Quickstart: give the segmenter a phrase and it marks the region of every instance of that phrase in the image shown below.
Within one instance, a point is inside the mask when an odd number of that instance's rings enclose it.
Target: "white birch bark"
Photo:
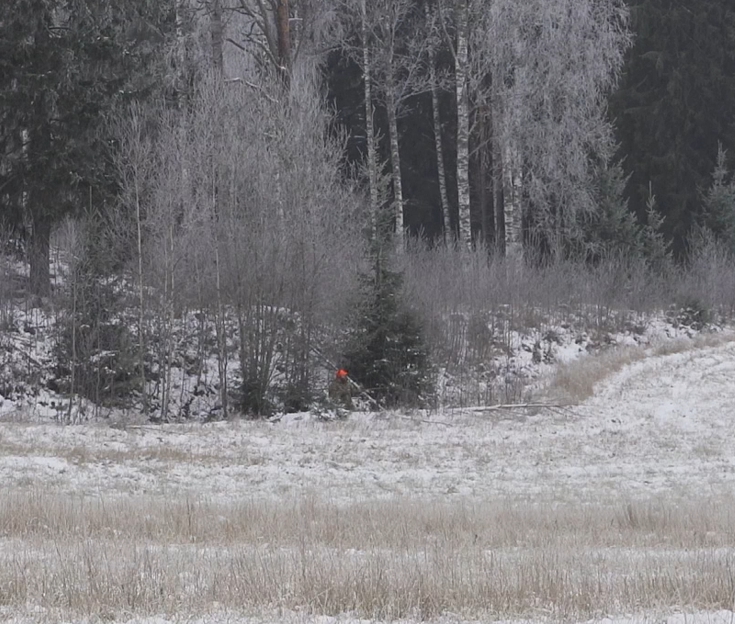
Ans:
[[[469,162],[469,141],[470,121],[467,77],[468,61],[468,9],[467,0],[459,0],[457,7],[457,45],[455,59],[455,68],[457,111],[457,168],[459,241],[471,248],[472,244],[471,231],[470,207]]]
[[[148,411],[148,395],[146,387],[145,364],[145,307],[144,286],[143,263],[143,242],[141,202],[139,184],[139,177],[136,170],[134,181],[135,206],[136,214],[136,229],[138,294],[139,305],[138,316],[138,363],[143,401],[143,410],[146,415]]]
[[[506,140],[503,149],[502,167],[503,171],[503,198],[505,230],[505,244],[506,258],[513,264],[519,263],[522,258],[523,251],[522,246],[522,159],[520,150],[512,137]]]
[[[370,220],[375,234],[377,222],[378,198],[378,180],[372,98],[372,81],[371,62],[369,44],[369,32],[367,18],[366,0],[361,0],[361,25],[363,68],[367,151],[367,161],[370,203]]]
[[[502,154],[500,135],[499,113],[496,109],[495,99],[493,98],[491,117],[492,131],[492,155],[493,165],[492,169],[493,191],[493,203],[495,227],[495,245],[497,250],[503,253],[505,252],[505,229],[503,205],[503,177]]]
[[[394,193],[394,210],[396,245],[398,251],[402,250],[404,245],[404,222],[403,205],[404,207],[400,159],[397,119],[397,112],[395,98],[395,87],[392,67],[388,67],[386,91],[388,123],[389,127],[392,174]]]
[[[218,346],[218,355],[217,359],[219,387],[219,395],[221,406],[223,419],[227,419],[229,415],[228,396],[228,367],[227,340],[225,318],[225,312],[222,291],[222,270],[220,256],[219,232],[215,232],[215,264],[217,303],[216,337]]]

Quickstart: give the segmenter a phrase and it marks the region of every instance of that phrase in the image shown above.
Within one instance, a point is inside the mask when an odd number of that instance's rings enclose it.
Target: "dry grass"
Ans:
[[[645,349],[639,347],[610,348],[598,354],[586,356],[568,363],[560,363],[556,369],[547,392],[556,399],[568,404],[579,404],[592,396],[596,385],[618,372],[625,366],[645,358],[646,354]]]
[[[373,618],[432,617],[451,612],[468,617],[547,615],[561,619],[656,607],[732,608],[735,546],[733,501],[663,501],[576,507],[419,501],[365,502],[342,508],[311,497],[283,504],[249,503],[226,505],[203,501],[144,498],[59,497],[38,491],[0,493],[0,604],[19,609],[32,604],[70,614],[110,617],[115,614],[204,613],[216,607],[244,612],[283,608],[326,614],[350,612]]]
[[[582,403],[593,395],[597,385],[620,371],[626,366],[652,356],[664,356],[707,347],[714,347],[733,340],[732,332],[696,334],[692,339],[663,340],[652,347],[617,347],[607,349],[597,354],[583,357],[568,363],[560,363],[556,368],[546,393],[555,399],[570,404]]]

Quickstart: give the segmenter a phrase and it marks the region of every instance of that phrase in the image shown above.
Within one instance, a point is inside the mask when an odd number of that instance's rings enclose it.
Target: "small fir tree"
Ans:
[[[643,227],[643,250],[648,264],[652,270],[658,273],[662,273],[666,271],[671,264],[672,259],[671,242],[666,240],[663,232],[664,218],[658,210],[656,206],[656,198],[652,191],[651,185],[649,183],[649,194],[646,206],[647,225]]]
[[[582,252],[585,260],[594,263],[611,254],[622,254],[627,257],[639,257],[643,250],[643,232],[636,219],[635,215],[630,209],[625,194],[625,188],[629,178],[624,172],[620,161],[610,164],[604,163],[595,168],[595,187],[596,210],[582,217],[581,229],[583,233]]]
[[[361,298],[356,308],[356,321],[349,334],[344,356],[345,364],[352,378],[369,391],[370,395],[386,407],[394,407],[400,405],[422,405],[429,402],[433,391],[433,378],[428,350],[425,343],[422,325],[416,314],[401,299],[402,277],[398,272],[388,270],[377,263],[377,269],[372,275],[363,277]]]
[[[732,179],[726,165],[726,152],[720,143],[718,150],[717,162],[713,175],[712,183],[707,191],[702,195],[703,208],[701,225],[711,232],[718,242],[722,242],[729,251],[735,251],[735,179]]]

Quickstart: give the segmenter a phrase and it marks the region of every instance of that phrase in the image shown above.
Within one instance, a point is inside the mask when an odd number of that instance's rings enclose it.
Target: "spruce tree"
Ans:
[[[393,231],[392,216],[389,210],[382,209],[378,213],[369,248],[372,271],[361,276],[359,295],[354,306],[343,356],[343,364],[353,380],[384,407],[407,406],[419,406],[431,402],[434,386],[433,372],[420,318],[404,299],[402,274],[390,267]]]
[[[628,201],[625,196],[625,187],[629,178],[624,173],[620,161],[611,164],[601,163],[594,169],[596,210],[581,215],[578,230],[583,233],[580,250],[585,261],[594,263],[611,254],[620,254],[628,258],[640,256],[643,248],[642,230],[634,214],[630,209]]]
[[[368,391],[371,396],[387,407],[402,405],[423,405],[430,402],[433,389],[433,379],[428,350],[424,338],[422,325],[417,315],[402,299],[402,278],[398,272],[380,266],[378,271],[367,276],[363,276],[361,298],[355,310],[356,316],[344,355],[344,363],[352,378]]]
[[[119,104],[150,94],[162,81],[142,76],[159,65],[165,38],[160,28],[170,21],[166,7],[171,3],[142,0],[120,3],[101,3],[88,0],[4,0],[0,5],[0,195],[6,219],[17,226],[29,222],[30,289],[36,294],[45,295],[49,292],[49,244],[53,225],[81,207],[104,205],[114,197],[116,186],[110,155],[115,143],[105,128]]]
[[[732,177],[728,170],[726,160],[726,153],[720,144],[718,152],[717,163],[713,173],[711,185],[702,196],[703,210],[701,225],[709,230],[716,239],[722,242],[730,252],[735,252],[735,177]]]
[[[735,148],[735,125],[732,112],[735,108],[735,4],[730,0],[703,0],[674,3],[667,0],[629,0],[635,43],[628,56],[619,88],[611,99],[611,115],[616,125],[626,172],[631,176],[628,188],[630,204],[641,222],[645,222],[650,185],[657,199],[657,207],[665,219],[663,230],[667,238],[674,237],[676,253],[683,251],[685,238],[701,207],[700,189],[708,187],[718,141],[727,149]]]

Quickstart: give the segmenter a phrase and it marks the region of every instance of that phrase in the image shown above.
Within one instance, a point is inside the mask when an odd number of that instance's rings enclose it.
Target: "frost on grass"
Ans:
[[[735,476],[735,342],[693,349],[653,349],[597,382],[593,396],[576,406],[543,410],[448,409],[380,414],[356,413],[340,422],[324,422],[308,414],[287,415],[279,421],[110,427],[100,423],[63,428],[50,423],[0,423],[0,594],[4,620],[41,623],[61,621],[230,622],[485,621],[489,618],[511,622],[588,621],[613,623],[730,621],[732,604],[732,494]],[[605,619],[604,615],[643,612],[644,616]]]

